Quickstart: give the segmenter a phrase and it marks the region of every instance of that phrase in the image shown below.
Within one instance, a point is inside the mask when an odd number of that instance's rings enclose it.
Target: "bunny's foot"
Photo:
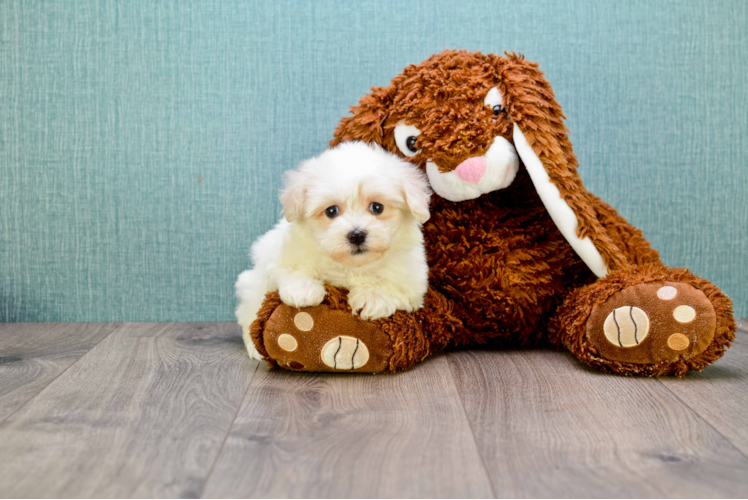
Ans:
[[[393,350],[389,337],[372,323],[363,321],[346,311],[332,309],[328,304],[299,309],[280,303],[271,313],[260,332],[252,336],[261,339],[261,344],[257,346],[258,351],[265,350],[264,357],[274,365],[287,369],[299,371],[338,372],[356,372],[373,373],[387,371]]]
[[[567,300],[551,323],[552,334],[582,361],[603,370],[623,374],[654,376],[671,374],[681,376],[690,370],[701,370],[719,358],[734,338],[735,325],[730,302],[714,285],[683,270],[653,265],[637,267],[614,273],[576,292]]]
[[[443,297],[430,291],[426,298],[426,307],[413,313],[397,311],[391,317],[367,321],[354,314],[348,304],[346,291],[329,286],[323,303],[315,307],[296,308],[282,303],[277,293],[269,293],[245,337],[250,355],[255,351],[258,357],[267,361],[271,366],[297,371],[363,373],[378,373],[402,371],[449,344],[456,319],[440,310],[447,307]]]

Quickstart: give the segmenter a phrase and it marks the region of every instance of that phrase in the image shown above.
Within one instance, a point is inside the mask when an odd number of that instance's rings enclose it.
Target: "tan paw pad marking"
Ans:
[[[674,319],[680,323],[689,323],[695,319],[696,315],[696,311],[691,307],[686,305],[682,305],[675,308],[673,312]]]
[[[670,335],[667,341],[668,347],[675,351],[681,351],[686,349],[690,345],[690,341],[686,335],[679,333],[674,334]]]
[[[365,344],[359,339],[348,336],[338,336],[328,341],[323,347],[321,353],[321,357],[324,364],[331,368],[341,370],[351,370],[359,368],[365,365],[369,359],[369,351]]]
[[[298,346],[298,342],[292,335],[288,334],[281,334],[277,340],[278,345],[285,351],[292,352],[296,350]]]
[[[661,300],[671,300],[676,297],[677,293],[677,289],[672,286],[663,286],[657,290],[657,295]]]
[[[604,334],[609,342],[619,347],[632,347],[641,343],[648,334],[650,326],[649,318],[643,310],[637,307],[629,306],[623,306],[612,311],[607,317],[603,326]]]
[[[309,313],[305,312],[298,312],[295,316],[293,321],[297,329],[301,331],[311,331],[314,325],[314,321],[312,317]]]

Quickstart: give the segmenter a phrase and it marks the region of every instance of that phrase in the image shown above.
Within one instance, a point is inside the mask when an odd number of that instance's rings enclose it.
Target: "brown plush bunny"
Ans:
[[[735,327],[730,300],[715,286],[683,269],[666,268],[640,232],[583,187],[558,102],[537,66],[512,53],[502,56],[447,50],[405,70],[386,87],[373,88],[338,125],[332,144],[354,140],[376,143],[425,170],[434,193],[430,219],[424,226],[431,284],[423,308],[411,313],[399,311],[390,318],[366,322],[353,315],[346,302],[346,291],[330,287],[322,305],[298,310],[281,303],[276,293],[269,294],[249,331],[259,353],[273,366],[308,371],[392,372],[405,369],[433,353],[450,346],[500,345],[529,346],[546,340],[568,349],[583,362],[607,372],[652,376],[671,374],[682,376],[689,370],[700,370],[719,358],[734,338]],[[285,349],[276,341],[284,333],[297,338],[293,350]]]

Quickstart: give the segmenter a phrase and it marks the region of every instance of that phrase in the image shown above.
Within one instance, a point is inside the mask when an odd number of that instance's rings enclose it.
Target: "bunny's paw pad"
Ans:
[[[389,337],[374,324],[364,321],[345,311],[332,309],[325,304],[301,309],[282,304],[275,309],[267,322],[263,334],[264,346],[268,354],[280,367],[297,371],[375,373],[388,371],[390,359],[393,353],[392,345]]]
[[[625,288],[594,308],[587,323],[587,335],[591,345],[601,357],[613,361],[642,364],[650,364],[686,360],[704,351],[714,339],[716,324],[716,313],[710,301],[703,292],[685,283],[662,282],[638,284]]]

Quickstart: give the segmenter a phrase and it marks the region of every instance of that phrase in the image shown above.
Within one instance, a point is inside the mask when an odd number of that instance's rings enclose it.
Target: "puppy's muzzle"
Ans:
[[[348,241],[353,245],[358,247],[364,244],[366,240],[367,233],[362,230],[357,229],[349,232],[347,236]]]

